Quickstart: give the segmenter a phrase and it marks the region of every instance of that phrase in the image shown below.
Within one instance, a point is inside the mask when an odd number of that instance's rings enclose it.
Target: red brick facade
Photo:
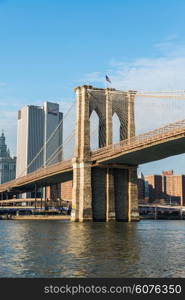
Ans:
[[[46,187],[46,198],[50,200],[51,199],[55,199],[59,198],[59,199],[67,201],[71,201],[72,199],[72,180],[59,184],[54,184]]]
[[[138,189],[139,201],[142,197],[143,194],[144,196],[143,200],[145,200],[146,196],[146,185],[147,183],[148,194],[147,192],[149,202],[159,202],[164,201],[170,203],[176,203],[180,205],[185,205],[185,175],[174,175],[172,170],[168,171],[164,171],[163,170],[162,175],[151,175],[145,176],[145,179],[143,180],[143,184],[140,183],[141,179],[138,179]]]
[[[64,200],[71,201],[72,199],[72,180],[70,181],[68,181],[61,184],[61,199]]]

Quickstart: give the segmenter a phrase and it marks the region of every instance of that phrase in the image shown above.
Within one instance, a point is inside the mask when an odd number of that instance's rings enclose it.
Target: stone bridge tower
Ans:
[[[137,166],[113,165],[109,164],[104,166],[98,165],[91,167],[90,150],[90,115],[94,110],[99,118],[99,148],[112,145],[112,117],[115,112],[120,120],[120,140],[128,139],[135,135],[134,109],[135,91],[124,92],[113,89],[101,89],[90,86],[81,86],[76,88],[75,87],[77,105],[76,122],[76,130],[75,153],[73,161],[73,181],[72,204],[72,214],[71,219],[75,221],[95,220],[96,221],[108,221],[114,219],[121,221],[135,221],[139,219],[138,208],[137,183]]]

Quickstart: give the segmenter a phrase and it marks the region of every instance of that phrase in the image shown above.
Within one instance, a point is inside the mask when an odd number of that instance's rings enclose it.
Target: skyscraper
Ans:
[[[13,159],[10,155],[10,152],[6,145],[4,132],[2,132],[2,134],[0,137],[0,184],[4,183],[11,180],[15,178],[16,170],[16,159],[14,156]]]
[[[57,149],[62,145],[62,126],[61,122],[64,115],[59,111],[59,106],[57,103],[45,102],[43,106],[37,106],[29,105],[19,110],[18,115],[17,143],[17,160],[16,177],[24,176],[26,174],[36,170],[42,166],[50,164],[50,162],[55,163],[61,160],[61,153],[52,157]],[[48,138],[49,138],[54,131],[54,133],[52,137],[48,143]]]

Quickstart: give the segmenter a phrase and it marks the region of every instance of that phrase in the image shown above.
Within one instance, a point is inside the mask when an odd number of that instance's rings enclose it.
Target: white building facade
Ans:
[[[62,124],[63,114],[59,110],[59,104],[49,102],[45,102],[43,106],[37,106],[29,105],[19,110],[18,115],[17,142],[17,156],[16,177],[20,177],[25,175],[38,169],[46,165],[56,163],[62,159],[62,153],[55,155],[55,152],[61,147],[63,140]]]

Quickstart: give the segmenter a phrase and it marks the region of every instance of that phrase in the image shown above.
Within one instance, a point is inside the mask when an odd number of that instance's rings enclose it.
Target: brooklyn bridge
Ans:
[[[90,85],[86,85],[75,88],[76,100],[72,105],[75,109],[74,129],[66,138],[61,146],[52,153],[45,163],[38,168],[37,163],[43,154],[43,148],[38,152],[29,165],[29,169],[33,165],[32,171],[4,184],[0,185],[1,203],[11,202],[11,198],[29,191],[36,193],[39,188],[45,189],[52,184],[64,183],[72,181],[72,202],[71,221],[84,221],[88,220],[103,221],[115,220],[120,221],[139,221],[137,183],[137,169],[140,164],[151,162],[179,154],[185,153],[185,119],[163,125],[163,126],[136,135],[135,108],[136,97],[141,97],[158,98],[162,99],[175,97],[178,101],[185,99],[185,95],[184,91],[176,93],[166,93],[138,92],[133,90],[125,91],[118,90],[111,88],[96,88]],[[92,149],[91,144],[91,139],[93,134],[90,127],[90,118],[94,110],[99,118],[98,126],[95,130],[95,135],[98,131],[98,149]],[[119,133],[119,142],[113,144],[113,115],[116,114],[120,122]],[[61,123],[50,136],[47,142],[49,148],[60,129]],[[74,138],[75,142],[74,147],[72,145],[72,151],[64,151]],[[66,118],[70,114],[71,106],[66,114]],[[62,123],[65,119],[65,114],[62,121]],[[45,192],[43,197],[47,197]],[[15,202],[20,200],[14,199]]]

